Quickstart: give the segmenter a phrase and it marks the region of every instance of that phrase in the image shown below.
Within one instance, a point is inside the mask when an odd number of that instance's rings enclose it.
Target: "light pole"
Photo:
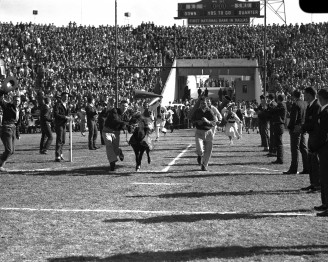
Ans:
[[[118,38],[117,18],[117,0],[115,0],[115,69],[116,81],[115,100],[116,108],[118,108],[118,101],[119,97],[118,90],[118,65],[117,61],[118,57],[117,56]]]
[[[267,79],[267,24],[266,17],[267,19],[266,5],[267,7],[266,2],[268,0],[264,0],[264,87],[263,94],[264,92],[264,97],[266,97],[266,93]]]

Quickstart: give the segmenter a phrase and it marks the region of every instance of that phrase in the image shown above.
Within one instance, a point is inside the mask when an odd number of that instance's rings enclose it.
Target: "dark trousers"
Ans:
[[[103,136],[102,137],[103,124],[99,124],[99,129],[101,141],[102,146],[103,145],[105,145],[105,142]]]
[[[327,206],[328,204],[328,160],[327,162],[328,156],[328,149],[326,145],[326,148],[322,149],[319,153],[320,171],[321,189],[321,194],[322,204]]]
[[[274,132],[275,130],[276,129],[274,124],[270,122],[270,130],[269,147],[269,152],[272,153],[276,153],[277,148],[276,147],[276,140]]]
[[[319,158],[317,153],[311,152],[309,150],[308,155],[308,168],[310,181],[310,185],[315,187],[319,187],[320,185],[320,172],[319,167],[320,169],[319,162]]]
[[[293,172],[297,172],[298,168],[299,156],[299,152],[300,152],[302,156],[303,168],[304,171],[308,171],[308,151],[306,143],[305,134],[301,133],[295,133],[291,131],[290,134],[290,140],[291,160],[291,164],[289,170]]]
[[[46,125],[41,125],[41,134],[40,147],[40,151],[45,150],[49,150],[51,144],[53,140],[52,130],[51,129],[51,125],[49,124],[44,124]]]
[[[277,161],[279,161],[283,162],[284,156],[283,143],[282,139],[284,131],[284,124],[275,124],[270,127],[270,130],[273,129],[273,143],[275,144],[277,155]]]
[[[97,135],[98,131],[97,128],[96,121],[87,120],[87,124],[89,132],[88,139],[88,144],[90,150],[96,146]]]
[[[1,139],[3,143],[4,147],[4,151],[1,157],[2,162],[6,162],[9,157],[15,152],[15,148],[16,130],[16,126],[14,125],[3,125],[2,128],[1,135]]]
[[[259,129],[261,140],[261,146],[265,147],[265,148],[269,147],[269,136],[268,123],[267,121],[263,121],[259,120]]]
[[[57,124],[55,127],[56,135],[56,139],[55,156],[57,158],[59,158],[62,154],[63,147],[65,143],[66,135],[66,124],[62,126],[60,125],[58,126]]]

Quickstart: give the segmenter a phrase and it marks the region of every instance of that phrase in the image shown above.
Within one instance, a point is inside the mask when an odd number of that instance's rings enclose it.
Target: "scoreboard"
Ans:
[[[200,24],[249,24],[250,20],[250,17],[262,17],[260,13],[260,1],[245,2],[234,0],[203,0],[203,1],[192,3],[178,3],[178,15],[175,19],[188,19],[188,23],[193,25]]]

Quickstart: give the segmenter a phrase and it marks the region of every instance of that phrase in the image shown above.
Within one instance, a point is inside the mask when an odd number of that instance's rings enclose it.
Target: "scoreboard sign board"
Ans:
[[[188,19],[189,24],[242,24],[246,24],[250,22],[250,17],[261,17],[260,10],[260,1],[245,2],[234,0],[203,0],[203,1],[192,3],[178,3],[178,15],[175,19]]]
[[[188,24],[193,25],[206,25],[225,24],[229,25],[232,24],[249,24],[250,22],[250,18],[248,17],[224,17],[222,18],[189,18],[188,20]]]

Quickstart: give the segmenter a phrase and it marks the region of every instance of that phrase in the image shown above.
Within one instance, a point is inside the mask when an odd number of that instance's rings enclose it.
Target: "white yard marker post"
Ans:
[[[69,161],[72,162],[73,162],[72,149],[72,124],[73,118],[70,118],[69,123],[69,142],[70,148],[69,153],[70,151],[69,157]]]

